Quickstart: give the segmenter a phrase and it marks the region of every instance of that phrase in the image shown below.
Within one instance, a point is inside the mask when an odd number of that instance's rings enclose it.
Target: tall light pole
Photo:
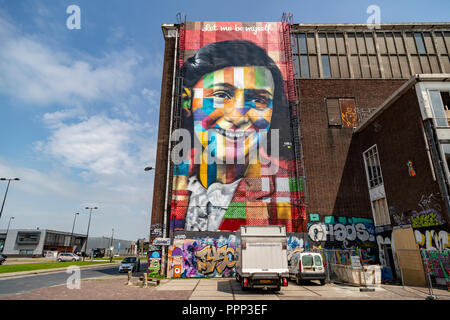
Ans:
[[[89,221],[88,223],[87,236],[86,240],[84,253],[86,253],[88,241],[89,231],[91,218],[92,210],[94,209],[98,209],[98,207],[85,207],[86,210],[90,210]]]
[[[9,187],[11,180],[17,181],[21,181],[20,180],[19,178],[0,178],[0,181],[4,181],[8,180],[8,182],[5,194],[3,201],[2,206],[0,210],[0,218],[1,218],[5,202]]]
[[[73,238],[74,228],[76,220],[77,215],[79,215],[79,214],[77,211],[74,215],[74,219],[73,224],[70,241],[70,243],[72,247],[72,252],[73,250],[73,241],[74,243]]]
[[[110,243],[110,262],[112,262],[113,256],[113,251],[112,247],[114,232],[114,228],[112,228],[112,233]]]
[[[7,229],[6,233],[6,237],[7,236],[10,226],[11,220],[15,218],[14,217],[10,217],[9,220]]]

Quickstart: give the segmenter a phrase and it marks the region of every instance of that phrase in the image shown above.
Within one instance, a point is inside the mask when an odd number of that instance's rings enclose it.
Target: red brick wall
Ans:
[[[165,195],[167,166],[167,159],[169,132],[170,118],[171,97],[173,76],[173,62],[175,38],[167,38],[165,44],[164,61],[161,94],[159,119],[158,138],[157,152],[154,173],[155,174],[154,181],[151,224],[163,223]]]
[[[357,141],[352,141],[353,133],[353,128],[329,128],[328,123],[325,102],[324,98],[355,98],[356,108],[376,108],[381,104],[397,89],[406,81],[402,80],[379,80],[321,79],[319,80],[300,80],[299,83],[302,144],[304,156],[304,160],[308,206],[307,211],[309,221],[309,213],[319,213],[321,217],[330,215],[348,217],[363,217],[372,218],[365,175],[361,175],[364,171],[362,156],[359,152]],[[355,154],[353,150],[357,150]]]
[[[438,183],[433,180],[432,171],[426,149],[421,122],[421,116],[416,94],[413,87],[386,110],[372,123],[360,133],[356,134],[356,140],[360,142],[360,153],[377,144],[387,201],[391,215],[391,223],[395,225],[392,214],[399,216],[404,215],[406,219],[405,223],[409,224],[409,217],[413,211],[422,211],[419,205],[422,196],[427,197],[431,194],[440,194]],[[445,222],[447,217],[445,204],[439,196],[432,201],[431,206],[437,205],[442,209],[438,213]],[[409,176],[407,162],[411,160],[416,173],[414,177]]]

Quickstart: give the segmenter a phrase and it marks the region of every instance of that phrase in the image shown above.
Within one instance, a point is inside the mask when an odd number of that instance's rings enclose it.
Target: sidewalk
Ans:
[[[327,284],[323,286],[313,283],[307,285],[299,286],[290,281],[288,287],[283,287],[279,293],[259,291],[242,291],[240,285],[233,279],[162,279],[159,286],[149,282],[150,287],[146,288],[139,287],[140,281],[134,276],[133,285],[127,286],[127,275],[117,275],[92,279],[82,280],[80,289],[68,289],[66,285],[62,285],[35,290],[24,293],[0,297],[0,300],[116,300],[331,300],[425,300],[428,294],[428,289],[420,287],[405,287],[394,285],[382,285],[376,288],[374,292],[360,292],[358,287],[333,284]],[[440,300],[450,300],[450,292],[442,289],[434,289],[434,295]]]

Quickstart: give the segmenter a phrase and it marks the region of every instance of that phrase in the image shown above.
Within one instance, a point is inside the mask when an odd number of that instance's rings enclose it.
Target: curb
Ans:
[[[48,273],[52,273],[59,272],[67,270],[67,266],[63,268],[42,269],[40,270],[26,271],[16,272],[4,273],[0,274],[0,280],[4,278],[8,278],[26,275],[31,275]],[[97,264],[91,265],[79,266],[80,269],[86,269],[109,265],[110,266],[118,265],[121,263],[119,262],[115,263],[115,262],[111,263],[107,263]]]

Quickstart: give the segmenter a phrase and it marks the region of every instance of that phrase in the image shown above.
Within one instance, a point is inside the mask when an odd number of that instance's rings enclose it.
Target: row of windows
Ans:
[[[429,32],[360,32],[292,33],[291,38],[295,78],[408,78],[414,73],[433,73],[450,72],[450,32],[444,31]]]

